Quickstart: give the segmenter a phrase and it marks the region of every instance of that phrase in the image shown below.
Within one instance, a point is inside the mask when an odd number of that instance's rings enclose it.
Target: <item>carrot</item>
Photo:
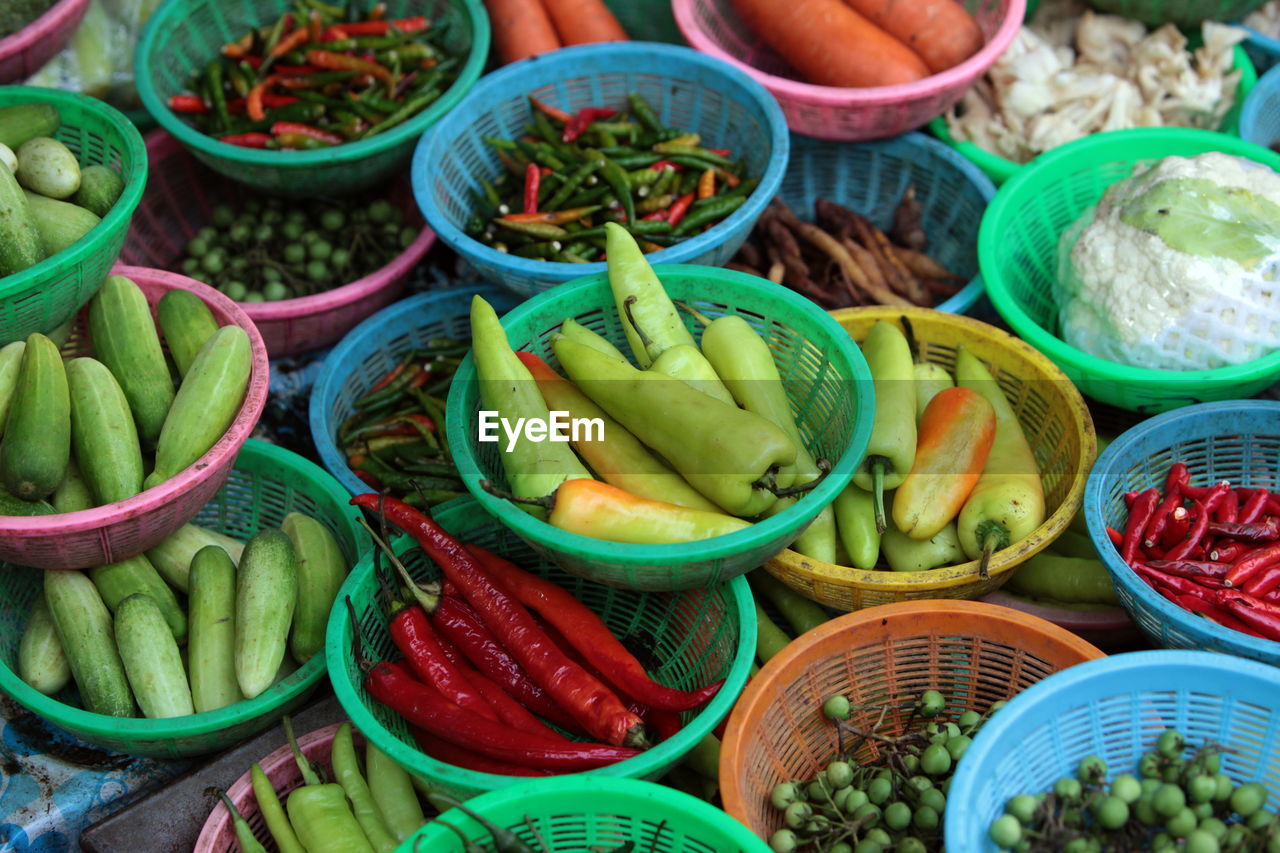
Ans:
[[[984,35],[974,19],[957,0],[843,0],[846,4],[913,50],[925,63],[933,73],[939,73],[959,64],[979,51],[985,43]]]
[[[629,37],[616,18],[601,0],[540,0],[552,20],[562,42],[565,46],[580,44],[615,41],[628,41]]]
[[[504,63],[511,63],[531,56],[556,50],[562,46],[553,26],[541,4],[535,0],[485,0],[489,15],[495,45]]]
[[[814,84],[839,87],[872,87],[910,83],[928,77],[930,72],[923,60],[902,43],[838,0],[732,0],[732,5],[748,26],[797,70],[803,78]]]

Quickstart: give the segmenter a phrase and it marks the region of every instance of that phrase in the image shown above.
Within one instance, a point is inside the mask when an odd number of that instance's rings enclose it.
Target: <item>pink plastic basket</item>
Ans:
[[[170,134],[157,129],[146,136],[149,166],[148,184],[121,254],[122,262],[164,269],[176,267],[187,240],[209,222],[211,207],[243,193],[243,188],[209,170]],[[361,321],[397,299],[402,294],[411,270],[434,243],[437,235],[424,225],[417,239],[388,265],[345,286],[311,296],[274,302],[238,303],[238,307],[255,323],[272,358],[313,350],[336,342]],[[422,221],[406,181],[397,185],[391,198],[406,214],[410,224]]]
[[[158,270],[118,265],[111,272],[130,278],[140,287],[153,308],[166,292],[176,289],[190,290],[206,302],[220,325],[238,324],[249,334],[253,355],[250,381],[242,407],[229,429],[209,451],[184,471],[159,485],[125,500],[89,510],[46,516],[22,517],[0,516],[0,560],[45,569],[82,569],[119,561],[151,548],[186,523],[217,493],[231,472],[238,451],[253,430],[264,407],[268,390],[269,368],[266,350],[254,325],[236,304],[215,290],[183,276]],[[80,310],[71,334],[62,351],[66,357],[93,354],[87,331],[87,309]]]
[[[14,83],[25,79],[36,72],[65,46],[85,15],[89,5],[89,0],[60,0],[41,16],[22,29],[0,40],[0,84]]]
[[[836,88],[800,82],[795,71],[746,27],[734,12],[731,0],[673,0],[674,19],[692,47],[743,69],[776,96],[792,130],[809,136],[836,141],[855,141],[891,137],[920,127],[950,109],[1007,48],[1023,23],[1027,0],[965,0],[964,5],[977,21],[988,41],[979,52],[954,68],[911,84],[863,88]],[[858,45],[848,45],[848,50],[857,51]]]
[[[210,813],[193,848],[193,853],[239,853],[240,848],[235,838],[231,817],[225,806],[219,800]],[[290,749],[287,744],[274,751],[258,762],[283,804],[289,792],[301,786],[302,778]],[[247,767],[245,773],[227,789],[227,795],[252,828],[256,838],[270,849],[276,849],[262,818],[252,789],[250,772]],[[328,769],[331,764],[331,750],[334,737],[340,724],[333,724],[298,737],[298,744],[306,758]],[[353,741],[361,751],[365,745],[362,735],[356,730]]]

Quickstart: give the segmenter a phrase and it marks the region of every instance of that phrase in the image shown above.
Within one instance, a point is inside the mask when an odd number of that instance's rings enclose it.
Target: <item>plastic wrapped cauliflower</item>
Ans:
[[[1247,362],[1280,347],[1280,175],[1265,166],[1214,151],[1193,158],[1169,157],[1133,177],[1118,182],[1061,238],[1058,301],[1064,341],[1098,357],[1133,366],[1171,370],[1206,369]]]

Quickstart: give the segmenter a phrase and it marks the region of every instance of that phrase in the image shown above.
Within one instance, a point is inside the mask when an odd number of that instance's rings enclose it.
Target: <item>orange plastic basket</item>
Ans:
[[[769,803],[770,792],[779,782],[811,778],[831,760],[837,751],[835,727],[821,715],[821,706],[831,695],[845,695],[853,704],[898,702],[932,688],[946,696],[949,710],[983,710],[1059,670],[1106,655],[1098,648],[1050,622],[1007,608],[966,600],[929,600],[889,604],[846,614],[802,635],[772,659],[753,678],[735,706],[727,726],[718,772],[724,809],[764,839],[782,826],[782,814]],[[871,711],[854,712],[851,722],[864,725],[874,722]],[[905,722],[896,712],[886,717],[886,735]]]

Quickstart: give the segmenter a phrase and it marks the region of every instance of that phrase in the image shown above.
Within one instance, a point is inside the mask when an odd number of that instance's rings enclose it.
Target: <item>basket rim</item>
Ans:
[[[711,36],[698,26],[695,10],[699,0],[673,0],[673,12],[678,26],[687,41],[697,50],[745,71],[781,99],[823,107],[853,108],[889,105],[935,94],[940,91],[966,85],[990,67],[1009,46],[1023,25],[1027,0],[1008,0],[1003,19],[996,31],[978,52],[954,67],[911,83],[872,87],[836,87],[813,84],[767,73],[736,58],[720,47]]]
[[[90,4],[90,0],[59,0],[38,17],[16,32],[0,39],[0,59],[29,49],[42,39],[77,16],[82,16]]]
[[[1245,382],[1280,372],[1280,349],[1244,363],[1214,368],[1179,371],[1137,367],[1107,360],[1087,353],[1066,343],[1031,317],[1014,296],[1003,267],[993,261],[1003,237],[999,227],[1021,200],[1023,186],[1044,171],[1057,171],[1064,166],[1092,166],[1115,161],[1109,153],[1119,148],[1158,145],[1162,141],[1198,142],[1203,152],[1218,151],[1244,157],[1280,172],[1280,154],[1235,136],[1205,130],[1184,128],[1139,128],[1095,134],[1066,144],[1039,156],[1003,185],[988,208],[979,229],[978,246],[979,263],[993,307],[1021,338],[1059,364],[1065,364],[1089,378],[1103,378],[1120,382],[1148,383],[1157,389],[1170,383],[1211,382]]]
[[[169,19],[185,13],[189,0],[164,0],[152,14],[139,37],[134,53],[136,89],[143,106],[159,125],[180,140],[182,144],[208,157],[236,164],[272,168],[283,172],[353,163],[388,151],[413,140],[461,101],[480,77],[489,52],[491,31],[488,17],[480,0],[450,0],[468,16],[472,32],[471,47],[467,58],[452,85],[430,106],[393,128],[372,138],[327,149],[304,151],[275,151],[254,149],[227,144],[199,131],[183,122],[158,95],[153,80],[152,56],[155,43],[163,30],[170,26]]]
[[[1258,141],[1255,137],[1255,124],[1264,105],[1272,101],[1280,87],[1280,74],[1273,73],[1278,66],[1274,66],[1259,78],[1257,84],[1246,99],[1240,113],[1239,130],[1241,138],[1260,145],[1267,145],[1270,143]],[[1275,40],[1277,49],[1280,53],[1280,40]]]
[[[1280,55],[1280,38],[1270,36],[1254,27],[1245,24],[1241,22],[1238,22],[1233,25],[1245,30],[1249,33],[1246,43],[1251,43],[1263,50]]]
[[[617,763],[564,776],[597,778],[622,775],[645,776],[689,751],[730,712],[747,682],[748,672],[755,655],[756,632],[755,603],[746,578],[739,576],[720,584],[736,614],[739,628],[735,652],[720,688],[706,705],[672,737],[633,757]],[[357,693],[343,668],[344,653],[352,647],[351,623],[345,608],[335,606],[331,612],[326,631],[326,652],[332,649],[334,653],[325,655],[329,678],[339,704],[355,726],[369,741],[410,771],[447,785],[470,789],[493,790],[523,781],[524,777],[498,775],[460,768],[434,758],[394,737],[373,715]],[[374,567],[372,559],[361,558],[352,569],[338,594],[339,601],[350,596],[353,589],[371,583]],[[464,496],[448,503],[450,514],[477,513],[474,499]],[[400,535],[390,544],[398,555],[417,545],[408,535]],[[394,757],[406,749],[412,750],[414,761],[407,765]],[[696,589],[674,592],[640,592],[641,595],[691,595]],[[501,525],[497,519],[487,517],[487,524]]]
[[[215,306],[248,334],[252,355],[251,374],[244,401],[230,426],[211,448],[189,466],[160,484],[121,501],[90,509],[47,516],[0,516],[0,539],[17,539],[38,535],[46,537],[51,533],[72,534],[101,529],[123,520],[144,515],[157,506],[167,504],[216,473],[227,457],[235,455],[252,432],[265,406],[269,389],[269,364],[264,343],[255,325],[235,303],[213,288],[176,273],[148,268],[116,264],[109,274],[125,276],[136,283],[168,290],[184,289]]]
[[[611,42],[567,47],[512,63],[484,76],[469,93],[462,105],[471,108],[546,84],[530,82],[529,76],[541,70],[565,68],[570,78],[584,74],[577,69],[604,60],[618,68],[663,67],[660,76],[670,77],[666,70],[674,65],[696,66],[715,74],[747,101],[769,129],[769,141],[773,153],[755,188],[739,208],[704,233],[647,255],[651,263],[685,263],[724,242],[736,229],[748,227],[775,195],[785,175],[790,155],[790,137],[782,110],[772,95],[750,76],[687,47],[649,42]],[[473,124],[469,121],[462,126],[459,111],[444,118],[420,137],[410,169],[414,195],[427,223],[449,247],[477,257],[506,274],[534,280],[566,282],[579,277],[607,270],[605,261],[581,264],[528,259],[496,250],[471,237],[448,219],[428,188],[427,178],[458,134]]]
[[[1080,393],[1057,366],[1044,355],[1021,340],[989,324],[967,316],[918,307],[868,306],[840,309],[829,313],[838,321],[856,318],[891,319],[902,316],[910,318],[915,329],[920,330],[932,323],[965,330],[1005,349],[1016,351],[1054,381],[1054,387],[1063,388],[1071,404],[1072,422],[1081,437],[1081,464],[1063,501],[1028,537],[993,554],[989,562],[989,576],[995,577],[1011,571],[1025,559],[1048,547],[1068,525],[1079,509],[1085,493],[1086,476],[1097,454],[1097,442],[1091,416]],[[930,590],[945,590],[979,581],[979,560],[918,572],[899,572],[879,570],[865,570],[817,561],[789,549],[770,560],[783,564],[788,570],[813,577],[826,584],[892,593],[916,594]]]
[[[847,484],[864,452],[872,427],[873,395],[868,394],[868,416],[853,424],[850,440],[822,481],[785,510],[734,532],[702,540],[667,545],[645,545],[612,542],[558,529],[479,487],[480,480],[485,479],[465,430],[472,412],[462,410],[467,389],[478,381],[472,352],[467,352],[452,381],[446,407],[446,427],[456,466],[469,493],[486,512],[527,541],[544,544],[550,539],[557,540],[553,548],[558,551],[571,548],[581,556],[605,556],[610,563],[632,566],[664,565],[675,570],[682,564],[725,558],[765,545],[799,523],[798,519],[811,514],[811,508],[827,506]],[[757,277],[727,269],[684,264],[655,264],[652,269],[660,281],[667,275],[688,275],[734,283],[738,305],[751,298],[754,311],[765,313],[770,301],[788,304],[827,332],[831,348],[823,347],[824,356],[843,378],[866,390],[872,379],[860,350],[827,311],[792,290]],[[500,318],[505,331],[551,303],[566,305],[566,318],[574,315],[588,293],[608,293],[608,299],[598,301],[611,307],[614,303],[606,271],[582,276],[531,297]]]
[[[1238,657],[1257,660],[1256,655],[1264,655],[1274,659],[1280,656],[1280,643],[1250,636],[1218,624],[1208,619],[1200,619],[1176,606],[1138,579],[1135,573],[1123,563],[1106,533],[1102,510],[1106,480],[1120,476],[1133,454],[1135,446],[1149,434],[1185,423],[1193,423],[1206,415],[1222,413],[1257,419],[1261,422],[1280,423],[1280,400],[1235,400],[1197,404],[1166,412],[1143,421],[1119,435],[1099,457],[1088,478],[1084,496],[1083,510],[1088,531],[1095,548],[1113,580],[1133,596],[1142,608],[1152,611],[1164,622],[1174,624],[1182,631],[1202,641],[1206,640]]]
[[[315,315],[357,302],[384,288],[391,286],[399,279],[408,274],[436,242],[435,232],[424,223],[418,235],[411,244],[386,265],[362,277],[330,290],[306,296],[261,303],[235,302],[245,314],[256,323],[278,322]],[[156,163],[182,153],[195,157],[180,141],[165,129],[158,127],[147,133],[144,139],[150,168]]]
[[[29,99],[34,102],[52,103],[56,108],[69,103],[95,114],[119,133],[124,141],[124,154],[133,167],[134,174],[129,176],[122,193],[105,217],[73,244],[21,271],[0,278],[0,299],[14,297],[57,270],[74,268],[101,251],[101,238],[109,233],[126,231],[145,189],[148,172],[147,151],[137,127],[119,110],[105,102],[77,92],[42,87],[17,85],[0,87],[0,104],[22,97],[24,92],[30,93]]]
[[[116,717],[95,713],[63,703],[30,687],[0,659],[0,689],[29,710],[58,727],[97,737],[119,740],[129,738],[155,740],[186,738],[207,735],[254,717],[266,715],[315,686],[326,671],[323,649],[284,679],[257,696],[211,711],[171,718]],[[240,450],[249,457],[270,461],[291,469],[292,476],[311,480],[310,486],[326,491],[341,505],[346,505],[347,497],[322,468],[293,452],[261,440],[249,439]],[[357,524],[349,520],[351,534],[360,542]],[[361,555],[357,548],[357,561]]]

